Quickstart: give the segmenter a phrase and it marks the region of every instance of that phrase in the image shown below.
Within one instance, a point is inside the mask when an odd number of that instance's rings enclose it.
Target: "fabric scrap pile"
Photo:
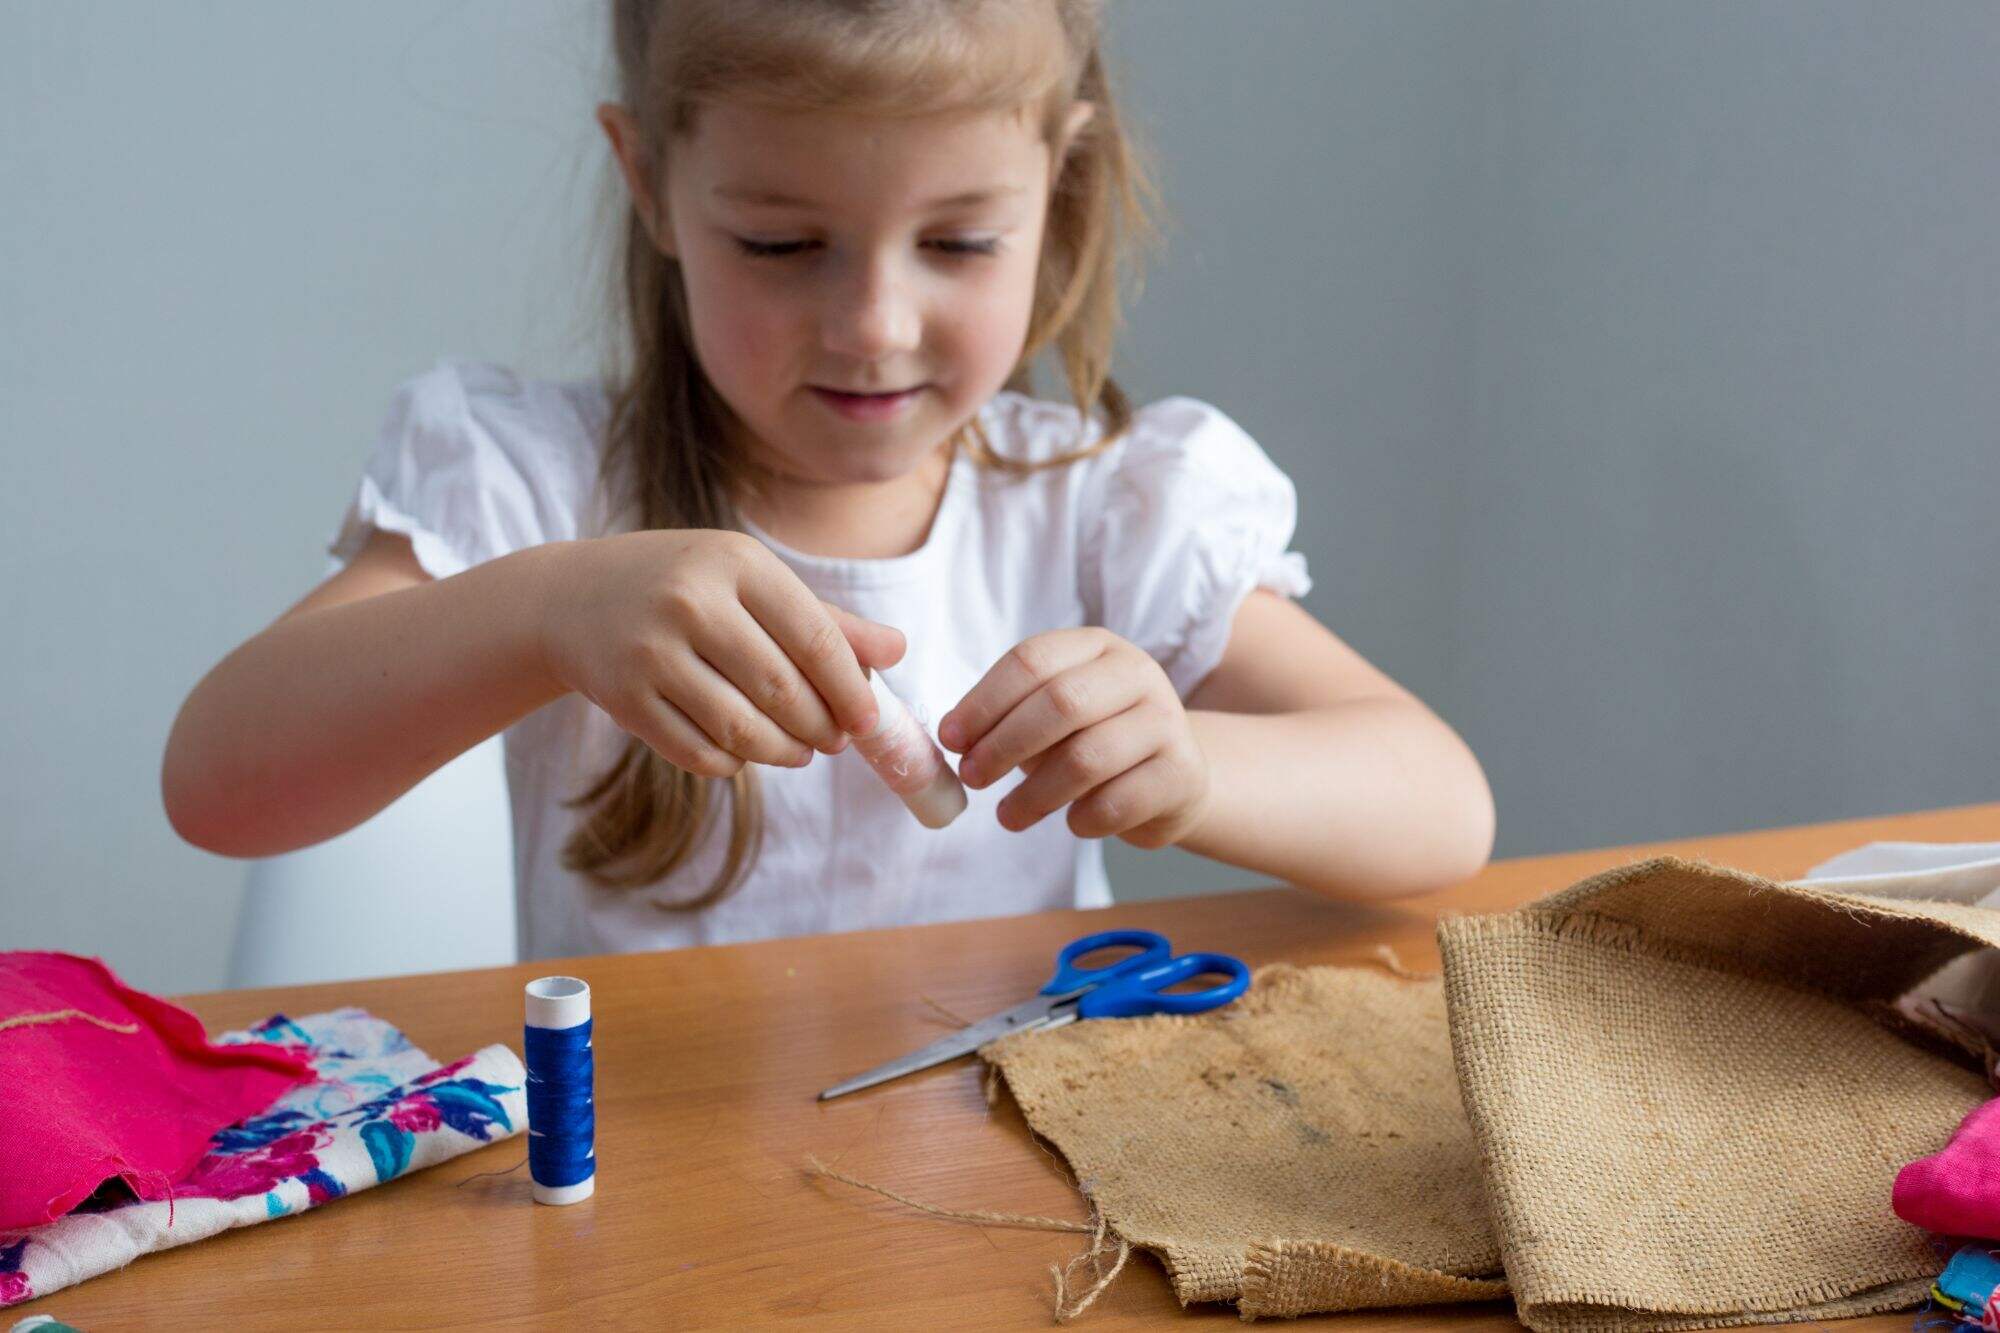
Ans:
[[[1993,886],[1945,876],[1884,876],[1864,893],[1854,881],[1784,883],[1698,862],[1664,857],[1608,871],[1510,914],[1441,921],[1442,978],[1407,980],[1355,968],[1264,968],[1246,999],[1206,1015],[1080,1024],[1006,1039],[985,1049],[1035,1131],[1058,1147],[1117,1237],[1159,1255],[1182,1301],[1234,1301],[1245,1317],[1507,1298],[1536,1330],[1654,1330],[1837,1318],[1922,1305],[1947,1254],[1890,1204],[1899,1169],[1938,1148],[1992,1092],[1980,1068],[1990,1048],[1966,1015],[1964,985],[1943,1001],[1937,980],[2000,961],[2000,911],[1975,905]],[[1983,1189],[1990,1217],[2000,1189]]]
[[[1959,1324],[2000,1333],[2000,1252],[1989,1247],[2000,1238],[2000,1098],[1983,1103],[1966,1118],[1941,1152],[1910,1164],[1897,1174],[1893,1192],[1895,1214],[1910,1223],[1943,1236],[1982,1238],[1955,1251],[1930,1291],[1933,1301]]]
[[[2000,1328],[2000,1310],[1996,1310],[1996,1288],[2000,1288],[2000,1257],[1983,1245],[1967,1245],[1953,1254],[1930,1291],[1933,1301],[1952,1316],[1951,1324],[1990,1330]]]
[[[98,960],[57,953],[8,951],[0,958],[0,1307],[15,1305],[122,1266],[142,1255],[314,1207],[522,1132],[527,1118],[520,1057],[500,1044],[442,1066],[382,1019],[352,1007],[293,1019],[277,1014],[254,1028],[208,1038],[193,1013],[124,985]]]

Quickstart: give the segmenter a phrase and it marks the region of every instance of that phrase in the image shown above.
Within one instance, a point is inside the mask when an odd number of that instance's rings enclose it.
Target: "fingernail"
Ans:
[[[879,722],[879,713],[871,711],[857,719],[857,725],[851,730],[854,735],[869,735],[873,733]]]
[[[846,749],[850,738],[846,733],[840,733],[826,753],[830,754],[838,754]]]
[[[961,748],[963,740],[963,726],[956,717],[948,715],[939,725],[939,739],[944,746],[955,751]]]

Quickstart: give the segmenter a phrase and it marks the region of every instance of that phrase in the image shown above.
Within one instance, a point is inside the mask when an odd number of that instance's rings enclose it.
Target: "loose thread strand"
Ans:
[[[809,1175],[829,1177],[890,1199],[930,1215],[963,1222],[1085,1234],[1092,1236],[1088,1249],[1063,1266],[1050,1265],[1054,1283],[1055,1322],[1068,1324],[1082,1314],[1106,1291],[1125,1266],[1133,1247],[1121,1237],[1117,1237],[1115,1249],[1110,1244],[1108,1220],[1093,1202],[1093,1223],[1080,1223],[1038,1216],[949,1209],[918,1201],[893,1190],[858,1179],[825,1165],[816,1157],[808,1157]],[[1088,1260],[1095,1282],[1071,1304],[1068,1286],[1079,1265]],[[1108,1272],[1103,1268],[1104,1257],[1116,1253]]]
[[[135,1023],[118,1023],[78,1009],[70,1008],[57,1011],[16,1015],[0,1020],[0,1030],[54,1023],[73,1019],[85,1021],[110,1031],[126,1034],[136,1033],[139,1026]]]
[[[1066,1268],[1051,1267],[1055,1285],[1055,1318],[1058,1323],[1069,1323],[1079,1317],[1106,1291],[1122,1270],[1131,1253],[1132,1246],[1122,1238],[1118,1238],[1115,1260],[1107,1273],[1101,1269],[1101,1257],[1110,1250],[1105,1244],[1106,1226],[1099,1212],[1099,1226],[1089,1250],[1073,1259]],[[1089,1259],[1098,1281],[1073,1305],[1065,1306],[1067,1276],[1083,1259]]]
[[[808,1157],[809,1174],[833,1178],[853,1186],[888,1198],[931,1215],[973,1223],[1012,1226],[1021,1228],[1083,1233],[1089,1233],[1093,1228],[1088,1224],[1037,1216],[949,1209],[925,1203],[884,1187],[863,1181],[827,1166],[816,1157]]]
[[[508,1175],[527,1164],[528,1159],[525,1155],[520,1161],[507,1168],[476,1173],[467,1176],[456,1183],[455,1187],[461,1187],[474,1180],[495,1176]]]

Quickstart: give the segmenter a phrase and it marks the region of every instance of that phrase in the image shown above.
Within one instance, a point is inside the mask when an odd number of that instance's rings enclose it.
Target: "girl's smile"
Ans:
[[[814,385],[810,391],[847,420],[869,423],[894,420],[912,406],[924,387],[920,385],[902,391],[883,393],[851,393]]]

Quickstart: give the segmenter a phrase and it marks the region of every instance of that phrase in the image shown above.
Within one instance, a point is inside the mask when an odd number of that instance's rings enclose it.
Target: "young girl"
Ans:
[[[1119,266],[1143,185],[1105,79],[1090,0],[615,0],[613,26],[622,100],[598,111],[630,203],[619,263],[630,363],[600,382],[534,382],[492,365],[446,361],[403,385],[331,550],[339,572],[216,667],[186,701],[164,755],[165,807],[183,838],[224,855],[265,856],[325,839],[360,823],[452,757],[504,728],[526,956],[664,947],[1108,903],[1099,838],[1185,849],[1334,896],[1379,896],[1440,887],[1476,871],[1491,850],[1493,807],[1479,764],[1446,724],[1289,601],[1307,590],[1291,484],[1227,415],[1189,397],[1133,408],[1108,375]],[[874,730],[878,708],[864,668],[874,669],[956,755],[971,808],[941,831],[920,825],[847,742]],[[1076,407],[1030,397],[1029,363],[1050,348]]]

